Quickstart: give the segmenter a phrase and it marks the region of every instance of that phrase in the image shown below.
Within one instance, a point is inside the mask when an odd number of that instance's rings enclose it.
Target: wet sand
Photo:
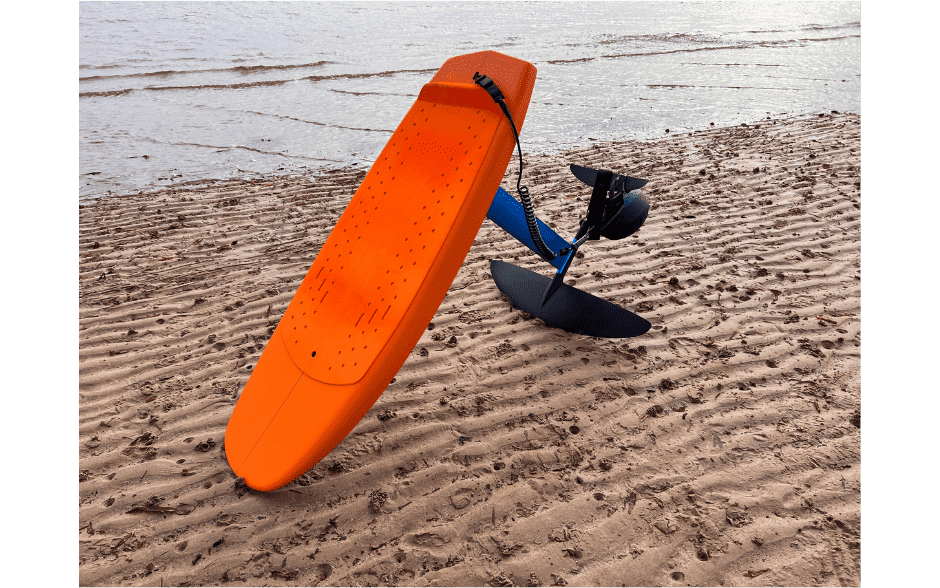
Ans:
[[[344,169],[306,178],[273,177],[182,185],[151,193],[107,198],[80,208],[79,257],[79,560],[82,585],[857,585],[860,571],[860,116],[827,113],[675,135],[657,141],[598,144],[557,155],[527,155],[525,175],[540,217],[566,236],[573,234],[591,193],[566,170],[572,162],[650,179],[651,215],[636,237],[590,243],[569,274],[568,282],[643,315],[655,326],[637,339],[603,340],[553,330],[510,306],[488,275],[488,260],[501,258],[549,275],[549,267],[487,220],[436,315],[392,384],[349,436],[323,461],[290,485],[267,495],[248,489],[233,476],[222,453],[225,424],[269,336],[366,170]],[[502,185],[514,194],[516,162],[512,162]]]

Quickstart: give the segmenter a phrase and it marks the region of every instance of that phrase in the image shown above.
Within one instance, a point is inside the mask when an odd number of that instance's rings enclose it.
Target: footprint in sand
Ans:
[[[426,547],[430,546],[433,547],[438,547],[448,542],[442,537],[433,533],[422,533],[418,534],[415,534],[413,538],[413,544]]]
[[[816,303],[815,299],[809,296],[802,295],[794,298],[789,302],[795,307],[800,308],[804,308],[812,305]]]

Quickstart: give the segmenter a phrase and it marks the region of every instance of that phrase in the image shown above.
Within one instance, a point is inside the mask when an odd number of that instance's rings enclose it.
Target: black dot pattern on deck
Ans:
[[[290,304],[279,327],[291,358],[308,376],[329,384],[349,384],[361,379],[381,351],[394,328],[399,324],[433,263],[431,252],[439,251],[452,226],[491,145],[500,120],[489,111],[434,103],[418,100],[392,136],[337,223]]]

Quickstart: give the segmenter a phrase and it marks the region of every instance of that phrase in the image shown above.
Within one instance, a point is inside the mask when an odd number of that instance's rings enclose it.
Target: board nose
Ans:
[[[280,405],[272,411],[273,405],[268,407],[265,416],[252,415],[258,421],[249,437],[256,440],[249,448],[235,446],[237,466],[229,454],[228,433],[226,439],[226,454],[236,476],[243,478],[246,484],[255,490],[268,491],[281,487],[311,468],[331,451],[346,435],[358,419],[349,417],[356,410],[347,394],[329,392],[334,388],[302,374],[285,397],[269,390],[266,396],[282,398]],[[266,421],[263,432],[259,427]]]
[[[225,452],[227,461],[235,474],[241,476],[240,471],[261,438],[283,406],[285,397],[291,393],[303,374],[289,356],[278,332],[275,331],[265,348],[240,396],[226,429],[225,440]]]

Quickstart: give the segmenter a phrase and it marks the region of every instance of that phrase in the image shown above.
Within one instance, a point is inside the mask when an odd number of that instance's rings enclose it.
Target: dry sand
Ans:
[[[353,432],[322,462],[285,488],[265,495],[236,481],[222,454],[226,421],[268,338],[365,171],[341,170],[306,179],[275,177],[104,199],[80,209],[79,562],[82,585],[843,585],[860,583],[860,116],[828,113],[715,129],[648,142],[601,144],[555,156],[528,156],[526,175],[540,218],[572,235],[591,193],[566,170],[572,162],[650,178],[651,214],[637,237],[589,243],[569,274],[571,283],[644,315],[655,327],[637,339],[603,340],[552,330],[511,307],[487,274],[489,259],[511,260],[549,275],[549,267],[487,220],[437,314],[392,384]],[[516,163],[511,164],[503,185],[514,193]]]

